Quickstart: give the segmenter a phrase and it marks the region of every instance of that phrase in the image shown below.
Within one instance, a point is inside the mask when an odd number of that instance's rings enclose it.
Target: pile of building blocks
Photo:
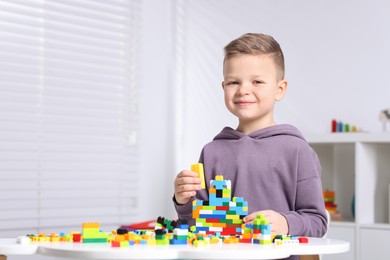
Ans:
[[[248,214],[248,203],[241,197],[235,197],[231,200],[231,184],[230,180],[224,180],[223,175],[218,175],[215,179],[210,181],[209,196],[209,201],[195,200],[193,202],[193,207],[192,216],[196,221],[196,225],[195,233],[209,234],[216,235],[227,236],[232,234],[237,235],[241,235],[242,231],[243,218]]]
[[[271,234],[271,226],[265,216],[260,214],[253,220],[252,224],[243,223],[243,219],[248,213],[248,203],[241,197],[235,197],[231,200],[231,184],[230,180],[224,180],[223,175],[218,175],[215,179],[210,181],[209,196],[209,201],[194,200],[193,205],[193,211],[192,215],[196,222],[195,226],[189,227],[187,220],[170,220],[163,217],[158,217],[154,229],[135,230],[131,230],[124,228],[120,228],[109,233],[102,231],[98,222],[87,222],[82,225],[82,232],[72,232],[68,234],[63,233],[57,234],[53,233],[49,235],[42,233],[37,236],[33,235],[28,235],[24,237],[18,237],[17,243],[26,243],[27,240],[31,242],[62,242],[85,243],[110,243],[112,247],[127,247],[135,245],[159,245],[163,246],[178,245],[191,245],[198,247],[213,244],[224,244],[249,243],[265,245],[269,245],[273,243],[276,245],[308,243],[308,238],[304,237],[290,236],[286,236]],[[200,178],[203,174],[203,165],[197,164],[191,168],[198,172]]]
[[[115,231],[111,231],[113,235],[109,238],[109,242],[111,242],[111,246],[114,247],[127,247],[131,245],[139,244],[148,245],[154,245],[155,243],[155,232],[150,230],[149,231],[137,232],[130,232],[126,229],[120,228]]]
[[[253,222],[253,235],[252,240],[254,244],[262,244],[267,245],[272,243],[271,230],[271,226],[268,221],[263,217],[265,216],[261,214],[257,215]]]
[[[143,230],[129,231],[126,229],[120,228],[109,233],[99,230],[99,223],[83,223],[83,232],[72,232],[68,234],[62,233],[58,234],[52,233],[49,235],[42,233],[36,236],[31,234],[26,236],[17,237],[17,243],[24,244],[34,242],[53,242],[88,243],[110,243],[112,247],[127,247],[137,245],[143,245],[147,246],[154,245],[166,246],[183,245],[191,245],[198,247],[214,244],[226,244],[249,243],[267,245],[273,244],[278,245],[308,243],[308,238],[304,237],[284,235],[270,234],[271,226],[261,213],[255,219],[252,224],[244,224],[243,233],[239,235],[232,234],[227,236],[197,233],[193,232],[196,226],[189,227],[185,220],[174,221],[159,217],[158,221],[162,220],[164,224],[157,222],[154,230]],[[83,238],[83,234],[87,234],[87,238]],[[92,225],[93,231],[90,230]]]
[[[179,244],[187,244],[189,225],[188,227],[187,221],[182,220],[178,220],[176,224],[176,228],[173,229],[173,236],[171,240],[170,238],[170,244],[176,245]]]
[[[67,233],[62,232],[58,234],[56,233],[47,234],[45,233],[41,233],[37,235],[32,234],[28,234],[25,236],[21,236],[17,238],[17,242],[20,243],[28,241],[24,238],[28,237],[30,242],[80,242],[81,240],[81,233],[79,232],[72,232],[67,234]]]

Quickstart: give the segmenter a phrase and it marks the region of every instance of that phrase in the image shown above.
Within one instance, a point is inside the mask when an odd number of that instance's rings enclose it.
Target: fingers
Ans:
[[[202,188],[201,185],[197,184],[182,184],[184,185],[179,185],[175,187],[175,193],[185,193],[193,192],[195,193],[190,196],[196,195],[195,194],[196,191],[201,189]]]
[[[185,185],[190,184],[201,184],[201,180],[202,181],[198,176],[196,172],[188,171],[181,171],[177,176],[175,180],[175,186]]]
[[[196,178],[201,179],[199,178],[198,177],[198,173],[192,171],[186,170],[184,170],[180,172],[177,176],[177,178],[188,177],[192,177]]]
[[[275,211],[271,210],[264,210],[260,211],[254,212],[244,217],[243,220],[246,223],[251,224],[256,217],[257,215],[262,214],[271,226],[271,233],[286,235],[289,231],[287,220],[283,215]]]
[[[184,204],[188,202],[191,197],[195,196],[197,190],[198,190],[202,189],[201,185],[201,181],[202,181],[198,176],[196,172],[188,171],[189,170],[184,170],[178,174],[174,182],[175,197],[176,201],[180,204]]]
[[[267,217],[268,215],[268,217],[274,214],[276,212],[272,210],[262,210],[257,212],[259,213],[257,214],[261,214],[265,216],[263,217]]]
[[[245,223],[251,223],[255,218],[258,214],[261,214],[258,212],[254,212],[244,217],[243,220]]]
[[[243,221],[246,223],[250,223],[255,219],[257,215],[262,214],[268,221],[272,221],[272,216],[274,211],[270,210],[264,210],[260,211],[254,212],[250,214],[243,218]]]

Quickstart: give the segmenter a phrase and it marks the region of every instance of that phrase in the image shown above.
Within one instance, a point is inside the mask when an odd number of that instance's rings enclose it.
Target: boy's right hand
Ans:
[[[174,183],[175,199],[178,204],[186,204],[196,193],[196,191],[202,189],[201,184],[202,180],[199,178],[197,173],[187,170],[182,170],[176,177]]]

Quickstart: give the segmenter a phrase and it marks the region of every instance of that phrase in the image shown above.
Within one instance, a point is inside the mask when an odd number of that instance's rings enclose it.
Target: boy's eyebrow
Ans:
[[[259,78],[257,77],[261,78],[265,78],[268,76],[266,75],[259,74],[257,75],[251,75],[250,78]],[[240,76],[228,75],[224,76],[225,79],[233,79],[240,78]]]

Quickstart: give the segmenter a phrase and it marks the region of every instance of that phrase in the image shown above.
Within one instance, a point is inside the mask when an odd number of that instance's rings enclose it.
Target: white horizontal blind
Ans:
[[[0,237],[40,232],[80,230],[83,221],[99,221],[103,228],[114,228],[121,224],[127,223],[138,214],[137,195],[137,145],[136,141],[137,121],[137,93],[136,89],[137,35],[139,4],[134,0],[112,0],[108,1],[90,0],[0,0]]]

